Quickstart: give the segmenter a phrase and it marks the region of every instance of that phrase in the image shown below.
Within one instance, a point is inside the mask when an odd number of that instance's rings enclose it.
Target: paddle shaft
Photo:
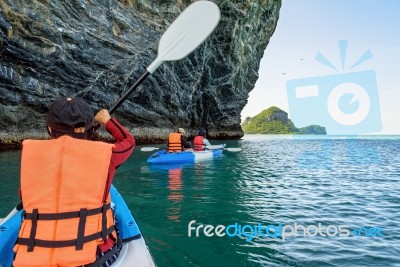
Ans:
[[[109,110],[110,115],[111,114],[126,100],[133,91],[135,89],[145,80],[150,73],[146,70],[142,75],[120,98]]]
[[[126,91],[123,95],[109,110],[109,114],[111,114],[126,100],[133,91],[135,89],[145,80],[150,73],[150,72],[146,70],[138,80]],[[96,123],[91,129],[91,133],[93,133],[98,130],[101,126],[101,124],[100,123]]]

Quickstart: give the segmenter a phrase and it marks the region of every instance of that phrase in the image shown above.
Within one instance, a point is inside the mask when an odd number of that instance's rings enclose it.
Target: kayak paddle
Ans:
[[[153,150],[157,150],[160,148],[154,147],[142,147],[140,150],[144,152],[155,151]]]
[[[224,150],[226,150],[230,152],[238,152],[242,151],[242,148],[224,148]]]
[[[110,114],[114,112],[126,99],[143,81],[148,75],[153,73],[164,61],[175,61],[184,58],[201,44],[213,31],[217,25],[220,19],[220,11],[218,7],[215,3],[208,1],[196,1],[187,7],[173,22],[162,36],[159,43],[157,57],[146,69],[146,70],[142,75],[121,97],[109,110]]]
[[[242,148],[231,148],[221,147],[221,145],[213,145],[209,146],[206,146],[206,149],[211,150],[224,148],[222,149],[232,152],[237,152],[242,151]]]

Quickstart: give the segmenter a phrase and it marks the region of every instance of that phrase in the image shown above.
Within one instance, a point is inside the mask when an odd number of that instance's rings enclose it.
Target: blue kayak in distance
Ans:
[[[193,163],[205,160],[214,159],[219,157],[222,153],[225,147],[225,143],[221,145],[217,145],[209,146],[207,150],[203,151],[192,151],[174,152],[170,153],[165,150],[161,150],[151,155],[147,161],[147,163],[152,164],[164,164],[187,163]]]

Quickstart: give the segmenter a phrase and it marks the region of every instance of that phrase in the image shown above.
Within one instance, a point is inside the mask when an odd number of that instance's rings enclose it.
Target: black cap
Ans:
[[[50,108],[47,118],[46,125],[50,127],[54,131],[66,133],[74,133],[74,128],[85,127],[85,131],[93,126],[94,113],[90,105],[82,99],[78,98],[67,98],[63,97],[65,98],[60,98],[55,101]]]
[[[205,129],[201,128],[199,131],[199,134],[197,135],[201,136],[205,136],[206,134],[206,133]]]

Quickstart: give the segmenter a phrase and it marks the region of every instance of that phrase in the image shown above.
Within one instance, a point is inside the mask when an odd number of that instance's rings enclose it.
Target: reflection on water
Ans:
[[[242,141],[227,141],[227,147],[241,147],[244,151],[236,153],[225,151],[219,159],[188,165],[147,165],[146,160],[150,155],[137,149],[127,162],[118,169],[114,182],[131,209],[159,266],[319,266],[400,266],[399,258],[400,252],[399,245],[400,235],[398,229],[400,218],[400,137],[356,137],[302,136],[295,138],[288,136],[246,136]],[[313,237],[291,237],[284,241],[279,238],[255,237],[249,242],[243,237],[223,237],[211,236],[188,237],[188,223],[196,219],[196,224],[227,225],[238,223],[242,225],[267,224],[314,224],[333,225],[346,224],[350,226],[378,226],[383,229],[384,237]],[[18,202],[17,192],[18,154],[12,156],[0,153],[2,176],[0,195],[3,204],[0,208],[3,216]]]
[[[175,221],[179,221],[181,209],[180,204],[183,198],[182,191],[182,168],[175,168],[168,170],[168,189],[170,190],[170,194],[168,196],[168,200],[172,201],[174,204],[174,206],[169,208],[168,213],[169,213],[168,218],[170,220]]]
[[[285,136],[251,136],[239,142],[227,142],[227,147],[242,147],[243,151],[239,153],[224,152],[221,158],[217,160],[181,167],[178,190],[172,190],[170,177],[167,187],[169,196],[179,193],[179,206],[176,202],[167,211],[167,217],[172,223],[164,223],[164,244],[153,242],[159,256],[160,263],[165,265],[198,266],[394,266],[398,261],[397,256],[400,251],[395,244],[400,237],[396,230],[396,223],[399,219],[400,201],[400,189],[393,184],[399,184],[400,170],[400,157],[393,156],[400,153],[400,140],[396,138],[371,138],[303,136],[296,138]],[[351,238],[327,237],[291,237],[284,241],[278,238],[256,237],[250,242],[238,237],[208,238],[203,235],[195,238],[187,237],[188,223],[195,219],[197,224],[226,225],[237,223],[242,225],[269,224],[312,224],[333,225],[346,224],[351,227],[364,226],[381,226],[387,234],[382,238],[355,237]],[[171,253],[164,252],[166,241],[171,247]],[[173,217],[179,209],[179,220]],[[160,188],[159,194],[164,194]]]

